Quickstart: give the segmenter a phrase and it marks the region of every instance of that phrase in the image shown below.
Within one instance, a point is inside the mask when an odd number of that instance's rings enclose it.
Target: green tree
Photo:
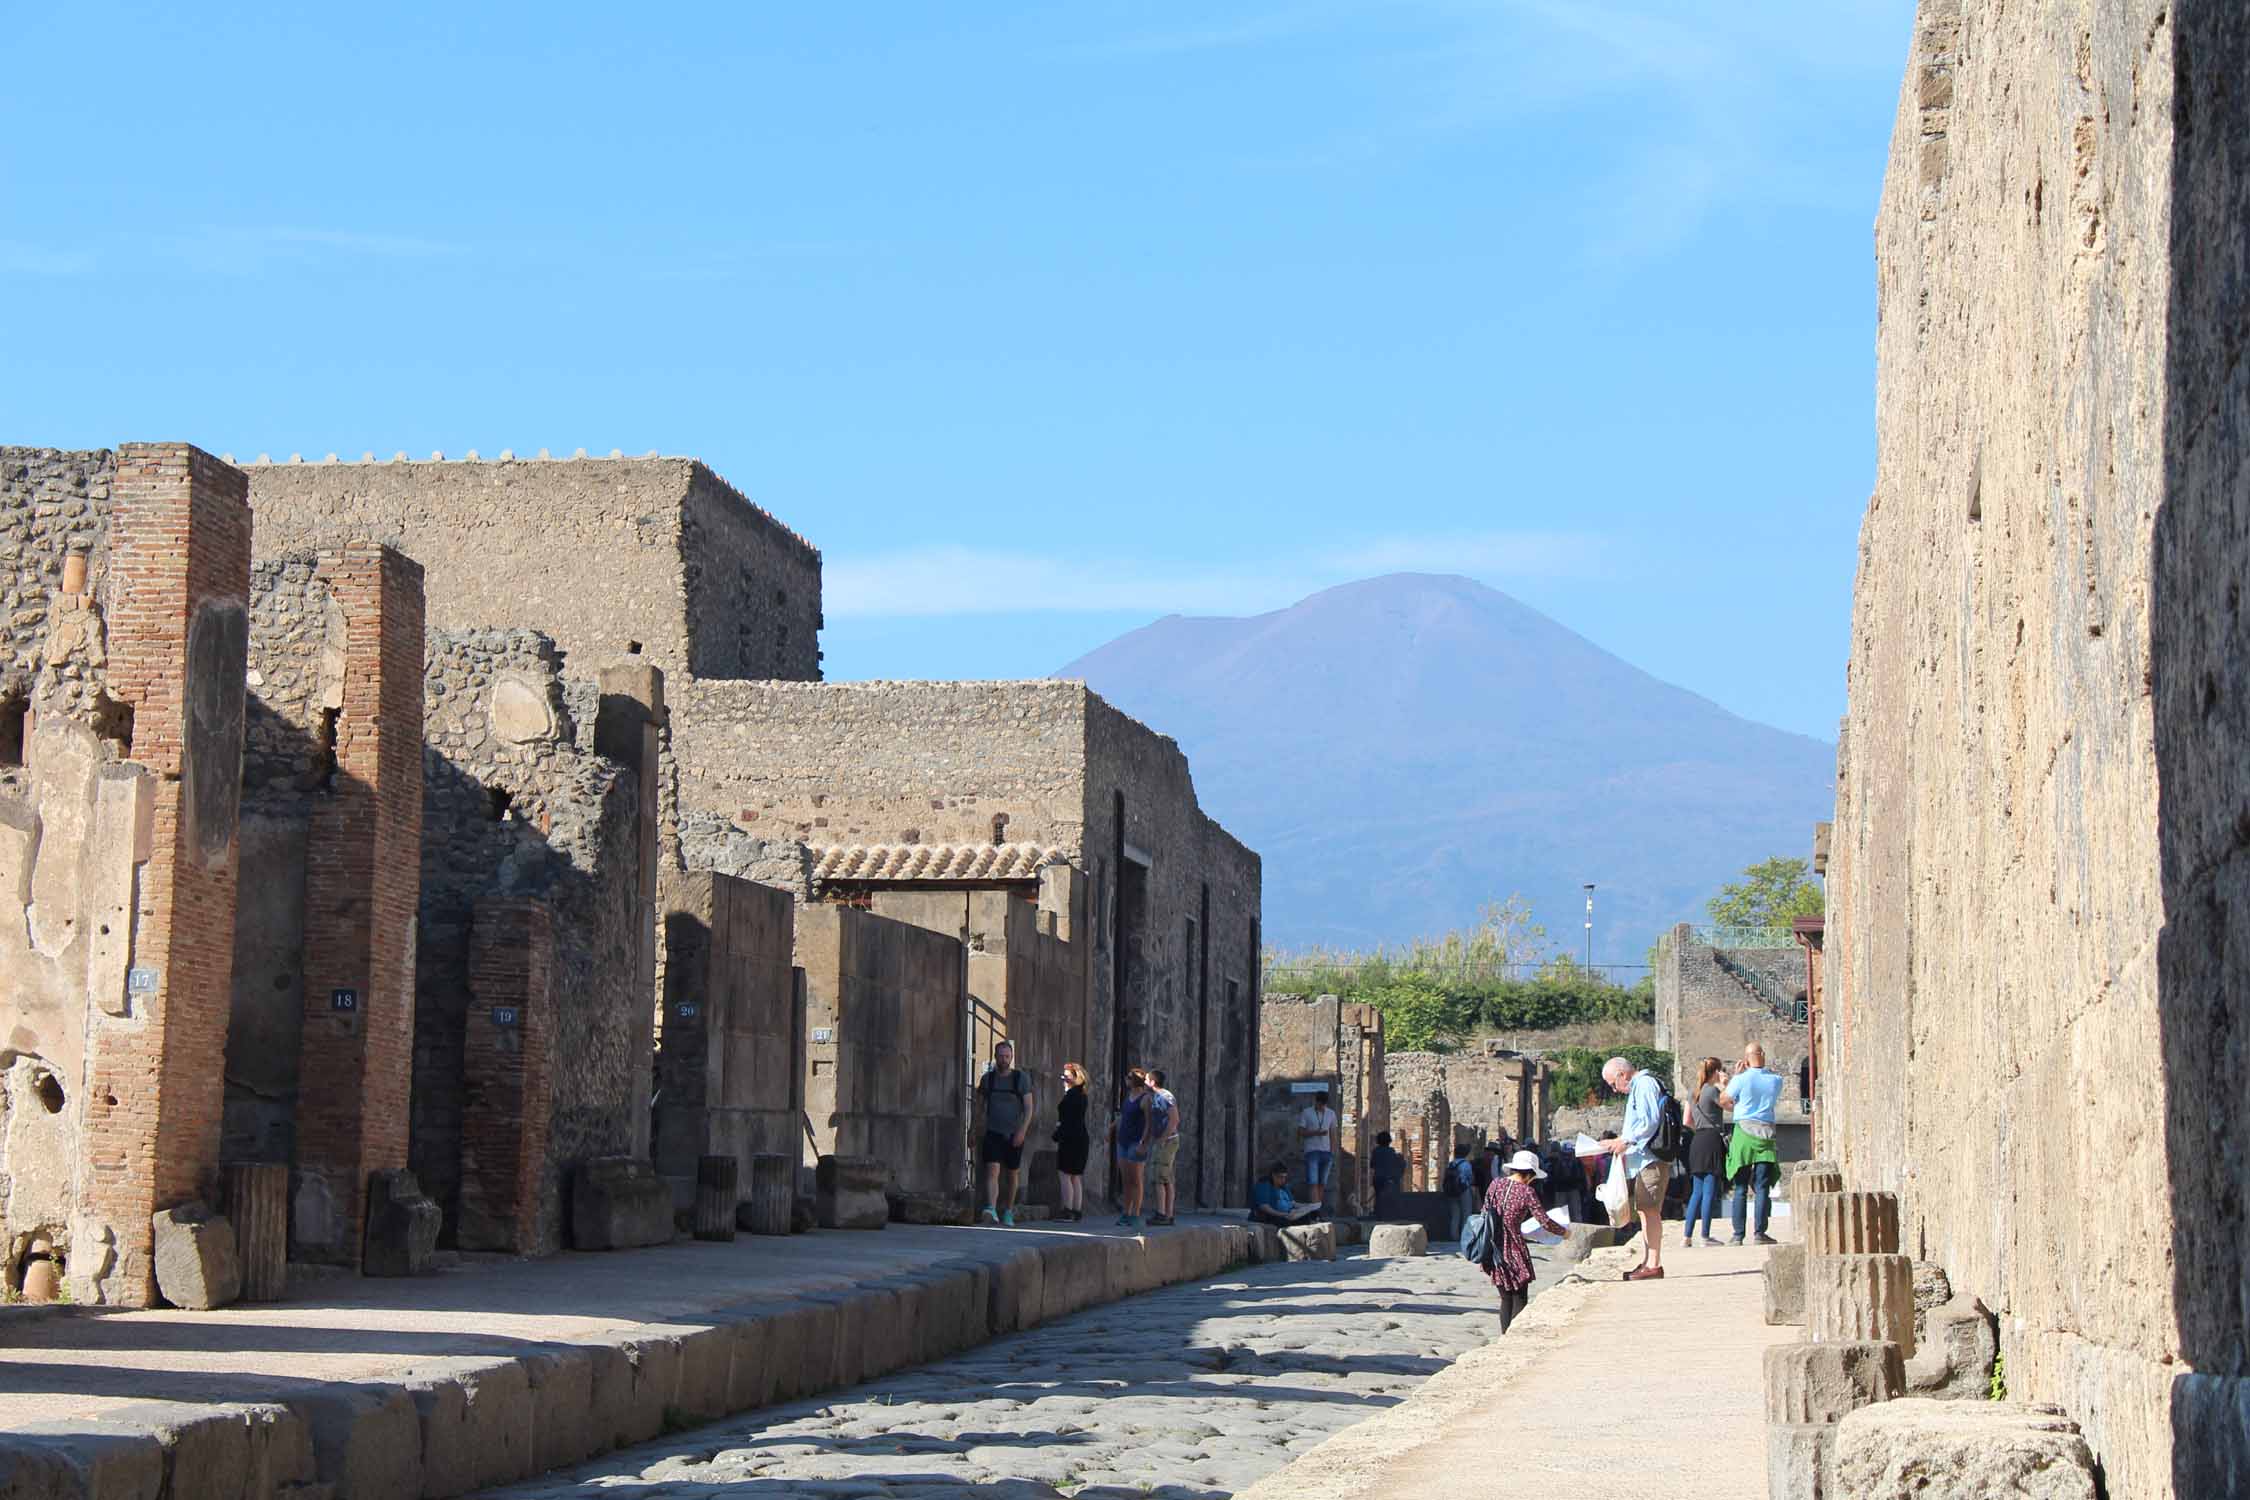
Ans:
[[[1775,856],[1746,868],[1743,879],[1727,884],[1707,905],[1711,921],[1718,926],[1749,928],[1786,927],[1797,917],[1822,915],[1826,904],[1821,886],[1811,878],[1806,860]]]

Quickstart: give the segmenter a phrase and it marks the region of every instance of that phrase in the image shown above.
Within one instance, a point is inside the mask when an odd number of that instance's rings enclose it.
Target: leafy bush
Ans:
[[[1671,1052],[1649,1046],[1628,1045],[1613,1054],[1584,1047],[1568,1047],[1548,1051],[1544,1058],[1555,1070],[1552,1085],[1553,1100],[1560,1107],[1580,1107],[1601,1104],[1619,1097],[1601,1079],[1601,1069],[1612,1054],[1625,1057],[1635,1068],[1653,1071],[1670,1089],[1675,1061]]]

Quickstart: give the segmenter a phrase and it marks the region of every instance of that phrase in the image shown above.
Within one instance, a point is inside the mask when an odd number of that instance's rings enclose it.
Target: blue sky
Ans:
[[[1049,6],[526,6],[20,8],[8,18],[17,68],[0,100],[0,441],[82,446],[177,436],[234,454],[656,450],[698,455],[825,548],[831,677],[1040,674],[1163,612],[1254,613],[1344,579],[1403,568],[1468,573],[1508,590],[1633,662],[1759,720],[1831,738],[1841,706],[1856,528],[1872,481],[1873,217],[1912,15],[1909,0],[1129,5],[1082,0]]]

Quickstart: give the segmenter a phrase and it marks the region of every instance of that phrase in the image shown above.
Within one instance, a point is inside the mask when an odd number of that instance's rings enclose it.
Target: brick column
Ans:
[[[550,914],[543,904],[523,900],[486,900],[476,907],[469,954],[471,1002],[466,1021],[461,1175],[457,1242],[461,1249],[541,1253],[560,1247],[560,1223],[545,1210],[544,1183],[553,1095],[554,1008],[551,987],[553,940]]]
[[[139,876],[128,987],[117,1014],[105,1003],[89,1010],[86,1111],[88,1161],[80,1213],[114,1235],[115,1262],[86,1272],[82,1292],[110,1304],[145,1305],[154,1298],[151,1213],[215,1191],[221,1134],[225,1045],[230,1010],[246,668],[250,524],[245,475],[185,443],[122,446],[117,455],[107,611],[110,695],[132,710],[130,757],[154,770],[148,859]]]
[[[297,1117],[297,1253],[304,1259],[355,1266],[360,1260],[368,1174],[407,1166],[414,1002],[413,946],[419,889],[422,806],[423,582],[421,566],[388,547],[357,543],[321,555],[317,569],[344,621],[343,699],[334,723],[335,772],[330,790],[316,798],[308,833],[303,948],[304,1000]]]

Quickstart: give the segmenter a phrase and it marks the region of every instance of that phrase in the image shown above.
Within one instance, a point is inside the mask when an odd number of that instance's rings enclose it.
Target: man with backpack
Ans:
[[[1662,1214],[1673,1162],[1684,1147],[1684,1131],[1679,1108],[1657,1076],[1647,1069],[1636,1069],[1624,1057],[1614,1057],[1606,1063],[1601,1074],[1608,1087],[1627,1096],[1624,1117],[1618,1138],[1611,1144],[1612,1154],[1622,1158],[1629,1185],[1627,1211],[1638,1215],[1642,1226],[1643,1263],[1624,1277],[1631,1282],[1663,1278],[1661,1260]]]
[[[1478,1211],[1478,1199],[1475,1183],[1475,1165],[1468,1143],[1455,1145],[1453,1158],[1446,1166],[1442,1180],[1444,1190],[1451,1200],[1450,1221],[1455,1242],[1460,1242],[1470,1217]]]
[[[1029,1076],[1015,1067],[1013,1044],[1003,1039],[995,1045],[993,1065],[980,1077],[976,1091],[984,1118],[978,1158],[985,1178],[981,1221],[1012,1226],[1015,1222],[1012,1210],[1025,1139],[1035,1110],[1035,1094]]]

